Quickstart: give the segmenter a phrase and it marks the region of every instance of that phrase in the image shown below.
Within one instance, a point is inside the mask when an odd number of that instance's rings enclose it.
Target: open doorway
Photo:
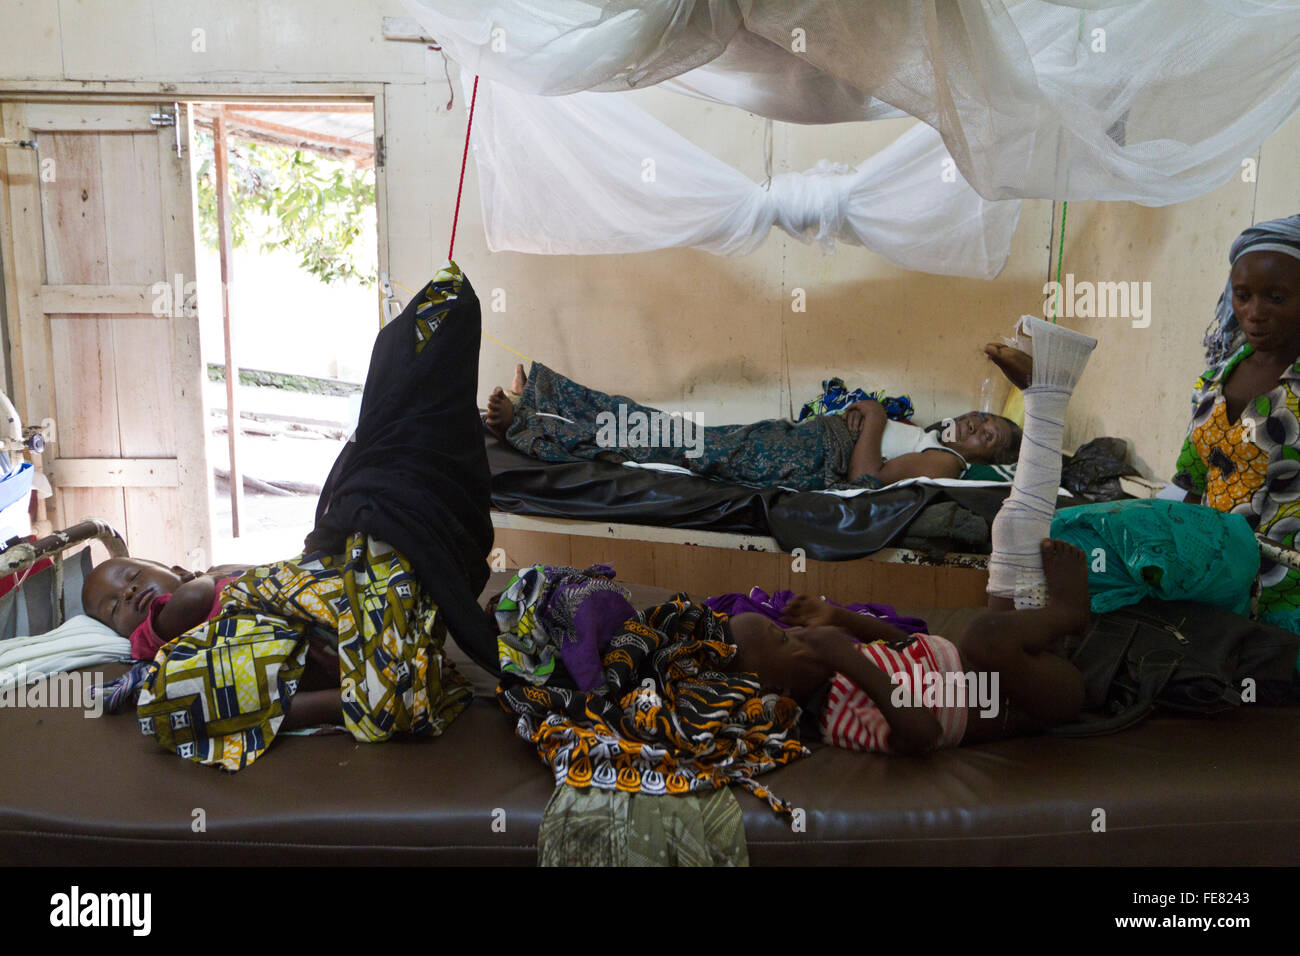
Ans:
[[[253,563],[296,553],[311,527],[321,484],[356,420],[369,354],[381,323],[375,286],[378,271],[373,104],[217,103],[193,103],[198,297],[202,356],[207,370],[208,455],[214,466],[213,547],[214,563]],[[232,400],[237,426],[231,440]]]

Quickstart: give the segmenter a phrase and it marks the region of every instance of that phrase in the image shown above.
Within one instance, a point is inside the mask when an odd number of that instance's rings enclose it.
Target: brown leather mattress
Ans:
[[[364,746],[345,736],[279,739],[262,761],[234,776],[183,761],[141,736],[130,716],[85,719],[79,710],[0,709],[0,864],[535,864],[539,820],[552,788],[549,773],[490,696],[473,703],[443,737]],[[806,812],[806,832],[797,832],[754,797],[738,790],[753,864],[1068,864],[1217,865],[1300,864],[1300,709],[1245,708],[1213,719],[1155,717],[1130,732],[1094,739],[1032,738],[905,758],[858,754],[814,745],[814,755],[764,777],[765,784]],[[954,634],[962,612],[935,612],[930,629]],[[633,601],[650,604],[667,592],[637,586]],[[1094,831],[1098,810],[1104,811],[1105,832]],[[206,831],[191,828],[201,808]]]

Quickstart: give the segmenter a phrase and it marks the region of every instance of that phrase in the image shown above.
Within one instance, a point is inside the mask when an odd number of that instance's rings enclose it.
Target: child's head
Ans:
[[[731,665],[732,670],[756,673],[763,690],[776,691],[802,704],[824,683],[832,676],[831,670],[808,653],[808,649],[802,638],[804,628],[784,628],[763,615],[755,613],[743,613],[731,616],[729,623],[732,640],[738,647],[738,652]]]
[[[956,418],[937,423],[929,428],[939,430],[942,443],[962,456],[969,464],[1014,464],[1018,459],[1022,435],[1022,429],[1009,419],[999,415],[971,411]]]
[[[155,562],[132,558],[112,558],[95,567],[85,580],[82,591],[82,604],[87,615],[111,627],[120,635],[128,637],[147,617],[150,604],[159,595],[172,593],[182,584],[182,579],[168,568]]]

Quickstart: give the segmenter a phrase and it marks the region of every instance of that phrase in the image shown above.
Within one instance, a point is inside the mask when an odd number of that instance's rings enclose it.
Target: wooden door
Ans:
[[[52,523],[64,528],[89,515],[104,518],[122,532],[133,555],[204,568],[211,560],[210,502],[211,472],[206,458],[203,377],[195,299],[194,203],[189,158],[189,121],[184,104],[83,102],[68,103],[0,102],[4,137],[37,140],[38,151],[5,149],[0,173],[0,233],[4,242],[13,399],[26,421],[56,420],[56,441],[42,462],[54,487]],[[155,125],[166,114],[173,114],[176,125]]]

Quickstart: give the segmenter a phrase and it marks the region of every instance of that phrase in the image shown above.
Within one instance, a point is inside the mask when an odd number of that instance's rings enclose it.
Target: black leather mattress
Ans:
[[[798,546],[813,560],[837,561],[864,557],[886,547],[903,546],[913,526],[926,511],[942,504],[966,518],[965,528],[985,526],[981,542],[967,538],[960,551],[988,553],[987,528],[1011,487],[914,485],[886,488],[849,498],[828,494],[756,487],[597,461],[550,463],[527,457],[494,437],[487,438],[488,458],[492,473],[492,506],[509,514],[612,522],[772,536],[787,553]],[[1057,506],[1078,504],[1078,500],[1062,499]]]

